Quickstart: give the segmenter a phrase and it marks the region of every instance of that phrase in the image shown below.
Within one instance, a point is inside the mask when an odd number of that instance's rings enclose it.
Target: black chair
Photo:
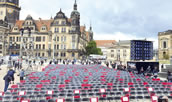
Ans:
[[[39,100],[39,102],[47,102],[47,100]]]

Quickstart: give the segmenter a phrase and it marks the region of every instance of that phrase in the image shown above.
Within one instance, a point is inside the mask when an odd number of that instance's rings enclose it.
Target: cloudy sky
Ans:
[[[157,48],[157,36],[158,32],[164,31],[172,28],[172,14],[171,12],[172,8],[171,3],[172,5],[172,0],[77,0],[78,8],[79,13],[80,11],[81,17],[81,25],[85,24],[88,28],[90,24],[90,20],[92,23],[94,34],[94,39],[96,40],[100,39],[101,40],[122,40],[139,39],[143,39],[148,38],[146,39],[155,41],[154,46],[155,44],[155,48]],[[49,19],[51,16],[54,17],[61,7],[64,13],[70,18],[70,14],[73,9],[74,0],[20,0],[20,5],[22,9],[21,12],[20,19],[25,19],[28,14],[31,14],[34,19],[38,19],[39,17],[43,19]]]

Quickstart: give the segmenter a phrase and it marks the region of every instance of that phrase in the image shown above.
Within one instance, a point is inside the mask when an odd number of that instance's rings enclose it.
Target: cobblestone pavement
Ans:
[[[4,90],[5,80],[4,82],[3,78],[6,74],[8,72],[7,65],[1,65],[0,68],[1,68],[0,73],[0,85],[1,83],[0,87],[0,91],[3,91]],[[42,69],[43,68],[49,64],[47,63],[46,63],[42,66],[37,63],[36,66],[33,66],[36,71],[41,71]],[[15,78],[14,84],[21,82],[20,81],[20,79],[18,75],[19,75],[19,70],[16,70],[16,72],[14,76]],[[27,64],[23,64],[23,68],[25,69],[29,66]],[[11,83],[9,87],[12,85]]]

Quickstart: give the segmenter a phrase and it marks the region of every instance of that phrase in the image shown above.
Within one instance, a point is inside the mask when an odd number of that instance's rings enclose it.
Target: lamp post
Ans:
[[[22,27],[20,30],[20,36],[21,34],[20,41],[20,57],[22,60],[22,51],[23,45],[22,47],[23,42],[23,38],[24,30]]]
[[[31,28],[27,27],[26,29],[21,28],[20,31],[21,38],[20,49],[20,58],[22,58],[22,54],[23,52],[22,51],[24,46],[24,48],[26,53],[27,59],[30,59],[33,53],[29,51],[27,51],[31,49],[32,52],[33,50],[33,43],[31,35]],[[23,35],[25,30],[29,31],[28,32],[28,38],[27,36],[28,40],[24,41],[24,36]],[[29,45],[28,47],[26,46]],[[31,46],[30,47],[30,45],[31,45]],[[31,64],[31,63],[30,62],[30,64]],[[29,66],[30,66],[30,65],[29,64]],[[29,68],[29,67],[28,66],[28,68]]]
[[[55,51],[55,38],[54,36],[53,43],[53,59],[54,61],[55,53],[54,55]]]
[[[10,49],[9,53],[9,57],[8,68],[11,68],[12,66],[11,53],[12,45],[12,41],[10,41],[9,46],[9,51]]]

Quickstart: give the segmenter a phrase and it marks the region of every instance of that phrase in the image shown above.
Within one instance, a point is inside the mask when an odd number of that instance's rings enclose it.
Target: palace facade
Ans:
[[[82,58],[85,52],[85,46],[86,48],[88,42],[92,40],[93,40],[93,33],[91,25],[87,31],[86,26],[81,26],[80,23],[80,14],[77,9],[77,5],[76,0],[73,7],[73,10],[69,18],[65,15],[61,9],[57,13],[55,17],[48,20],[44,20],[40,18],[40,19],[36,20],[30,15],[27,16],[25,20],[18,20],[19,16],[18,13],[14,15],[18,17],[16,19],[12,19],[16,22],[14,23],[10,23],[12,27],[11,28],[6,39],[8,43],[7,51],[10,52],[7,54],[15,55],[19,55],[22,57],[30,55],[30,56],[35,57],[43,57],[67,59]],[[16,11],[16,10],[20,11],[20,8],[18,8],[18,0],[15,1],[17,2],[10,2],[7,0],[6,2],[2,2],[2,0],[1,0],[0,5],[11,5],[16,6],[11,8],[15,9],[12,11]],[[4,19],[10,19],[10,17],[4,15]]]
[[[159,60],[170,60],[170,56],[172,59],[172,30],[170,30],[163,32],[159,32],[158,37],[158,49],[159,51],[158,50],[159,54]]]

